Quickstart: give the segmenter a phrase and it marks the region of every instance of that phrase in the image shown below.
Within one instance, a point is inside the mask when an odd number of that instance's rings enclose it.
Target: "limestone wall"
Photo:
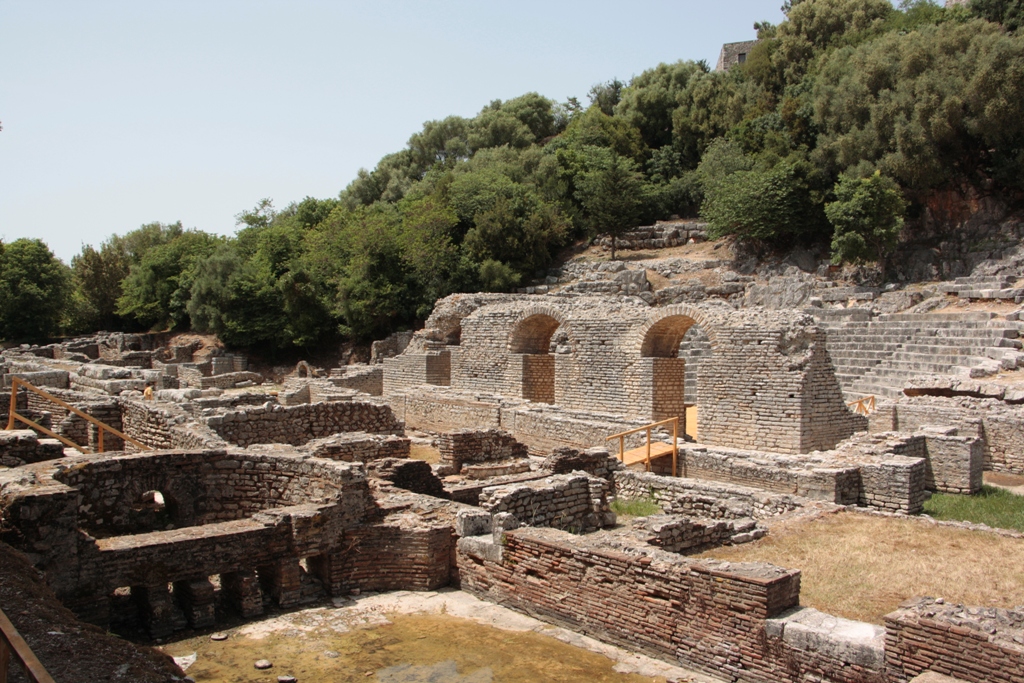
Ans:
[[[528,457],[528,448],[506,432],[494,429],[482,430],[472,430],[466,429],[442,433],[438,440],[438,449],[440,453],[440,463],[451,468],[455,472],[460,471],[464,463],[476,463],[509,460]]]
[[[866,429],[866,419],[847,410],[825,346],[824,332],[807,316],[794,312],[753,309],[739,311],[723,306],[671,306],[653,310],[637,298],[545,296],[526,301],[515,299],[478,306],[460,320],[460,344],[451,356],[451,387],[466,394],[497,394],[507,400],[556,405],[565,410],[616,415],[621,421],[646,420],[684,414],[685,361],[678,357],[680,345],[691,326],[700,325],[712,348],[701,363],[697,381],[697,400],[702,441],[715,445],[752,448],[783,453],[799,453],[831,447],[858,430]],[[402,355],[385,361],[384,395],[437,381],[426,379],[426,353],[413,344]],[[545,445],[598,445],[578,442]],[[442,330],[423,332],[440,338]]]
[[[410,440],[404,436],[372,434],[361,432],[351,432],[312,440],[306,443],[301,449],[314,457],[351,462],[367,462],[387,458],[408,458],[410,451]]]
[[[661,476],[649,473],[625,470],[614,473],[614,489],[616,497],[627,500],[638,499],[652,499],[661,506],[666,513],[713,519],[764,518],[786,513],[801,508],[804,502],[789,495],[769,493],[759,489],[725,485],[694,479]]]
[[[983,441],[984,469],[1024,475],[1024,406],[1008,405],[1001,400],[967,397],[914,396],[880,404],[871,419],[871,431],[915,431],[926,426],[955,426],[958,430],[958,435],[966,437],[977,436]]]
[[[60,458],[64,457],[64,445],[57,439],[41,438],[31,429],[0,430],[0,465],[7,467],[17,467],[25,464]]]
[[[204,422],[227,442],[243,447],[259,443],[284,443],[294,445],[301,445],[315,438],[323,438],[337,433],[359,431],[364,432],[401,435],[404,431],[402,423],[396,419],[389,406],[366,402],[345,401],[285,406],[269,404],[244,408],[206,417]]]
[[[608,482],[580,473],[553,476],[540,480],[488,487],[484,489],[479,498],[479,506],[493,514],[510,513],[522,525],[538,527],[551,527],[581,533],[594,530],[614,521],[614,516],[608,517],[609,509],[605,494]]]

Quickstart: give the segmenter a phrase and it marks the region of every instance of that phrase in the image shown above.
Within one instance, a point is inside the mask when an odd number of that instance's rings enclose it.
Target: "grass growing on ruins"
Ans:
[[[615,499],[610,505],[612,511],[621,516],[634,517],[643,517],[662,513],[662,508],[653,499],[647,498],[628,499]]]
[[[936,519],[964,521],[986,524],[993,527],[1013,529],[1024,531],[1024,497],[996,487],[984,485],[980,493],[974,495],[936,494],[925,504],[925,512]]]
[[[422,460],[432,464],[437,464],[440,460],[440,453],[438,449],[432,446],[423,444],[411,444],[409,458]]]
[[[802,571],[801,604],[846,618],[879,623],[904,600],[917,596],[942,597],[948,602],[1009,608],[1024,603],[1024,541],[987,532],[939,526],[926,520],[879,517],[849,512],[773,526],[768,536],[752,543],[710,550],[700,556],[735,561],[763,561]]]

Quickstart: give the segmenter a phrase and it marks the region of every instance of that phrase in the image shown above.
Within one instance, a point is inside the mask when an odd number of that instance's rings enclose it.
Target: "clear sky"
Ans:
[[[508,99],[532,90],[561,102],[573,95],[585,103],[590,86],[616,77],[623,81],[661,62],[705,58],[713,68],[722,43],[752,39],[755,20],[781,21],[780,0],[660,1],[607,2],[447,0],[281,1],[241,0],[0,0],[0,238],[39,237],[67,263],[82,247],[153,221],[174,222],[225,235],[236,231],[234,215],[269,196],[279,209],[306,196],[335,197],[362,167],[373,168],[382,155],[399,150],[423,122],[453,114],[471,117],[492,99]]]

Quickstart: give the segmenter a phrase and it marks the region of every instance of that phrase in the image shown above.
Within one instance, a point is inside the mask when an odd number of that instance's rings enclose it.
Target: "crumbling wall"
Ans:
[[[614,523],[614,515],[610,513],[606,495],[609,488],[607,481],[584,474],[574,474],[556,475],[539,480],[488,487],[480,495],[479,506],[493,514],[511,513],[521,525],[556,528],[582,534]]]
[[[122,433],[154,449],[198,449],[223,447],[229,445],[206,425],[199,423],[177,405],[171,403],[121,398],[119,402],[121,406]],[[135,450],[130,443],[125,446],[129,450]]]
[[[916,396],[879,404],[878,409],[871,417],[871,432],[896,430],[910,432],[929,426],[955,426],[960,436],[976,436],[982,439],[984,454],[984,469],[1024,475],[1024,406],[1007,404],[1000,400],[960,396],[956,397]]]
[[[365,402],[344,401],[286,406],[270,404],[244,408],[206,417],[205,423],[222,438],[231,443],[243,447],[259,443],[284,443],[294,445],[301,445],[315,438],[320,438],[343,432],[364,432],[400,435],[404,433],[404,425],[395,418],[389,406]]]
[[[332,369],[329,378],[330,382],[337,387],[351,389],[372,395],[379,396],[383,394],[383,368],[378,365],[350,365]]]
[[[438,449],[440,453],[440,463],[456,472],[462,469],[463,464],[500,461],[524,458],[528,456],[527,447],[518,441],[509,433],[497,429],[475,430],[466,429],[442,433],[438,439]]]
[[[64,457],[64,445],[57,439],[41,438],[31,429],[0,430],[0,465],[8,467],[17,467],[25,464],[60,458]]]
[[[410,439],[404,436],[373,434],[362,432],[351,432],[308,441],[301,449],[315,457],[352,462],[367,462],[387,458],[408,458],[410,451]]]
[[[899,609],[885,616],[886,638],[885,659],[889,680],[904,681],[927,671],[933,671],[967,681],[992,681],[1020,683],[1024,680],[1024,611],[992,608],[970,608],[929,598],[919,598],[903,604]]]
[[[803,502],[793,496],[766,492],[760,489],[732,486],[693,479],[660,476],[656,474],[626,470],[621,470],[614,473],[614,489],[616,497],[627,500],[649,499],[659,504],[666,513],[713,519],[765,518],[796,510],[803,506]]]

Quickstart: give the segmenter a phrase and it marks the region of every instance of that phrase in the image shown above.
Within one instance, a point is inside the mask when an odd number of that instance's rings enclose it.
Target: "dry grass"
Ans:
[[[802,571],[801,604],[833,614],[862,621],[882,623],[884,615],[894,610],[903,600],[917,596],[942,597],[949,601],[979,606],[1010,607],[1024,604],[1024,540],[983,532],[939,526],[922,520],[876,517],[851,513],[840,513],[774,527],[766,538],[749,544],[715,549],[700,555],[733,561],[763,561]]]
[[[432,446],[425,444],[414,444],[410,445],[410,458],[426,461],[431,464],[437,464],[440,459],[440,453],[438,449]]]

